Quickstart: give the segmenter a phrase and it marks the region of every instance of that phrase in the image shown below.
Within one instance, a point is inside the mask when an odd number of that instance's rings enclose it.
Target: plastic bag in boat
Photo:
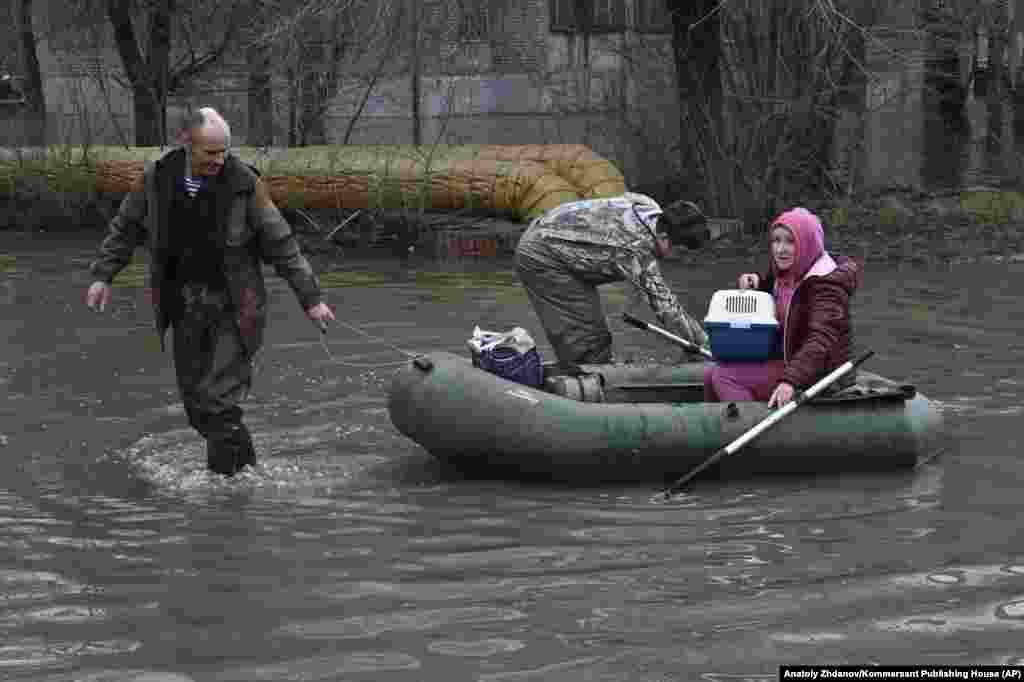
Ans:
[[[543,370],[541,358],[534,341],[528,332],[520,326],[505,332],[497,332],[482,330],[478,326],[474,328],[473,335],[467,342],[472,354],[474,366],[478,367],[510,381],[537,388],[543,385]]]

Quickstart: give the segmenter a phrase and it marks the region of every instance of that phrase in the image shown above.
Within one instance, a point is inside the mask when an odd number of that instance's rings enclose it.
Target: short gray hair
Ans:
[[[224,118],[213,107],[202,107],[191,112],[187,118],[185,124],[183,131],[187,134],[190,140],[192,132],[204,129],[213,129],[218,130],[224,134],[226,142],[230,144],[231,133],[230,127]]]

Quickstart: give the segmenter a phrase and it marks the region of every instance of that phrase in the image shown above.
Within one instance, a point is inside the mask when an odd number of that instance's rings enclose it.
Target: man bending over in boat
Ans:
[[[709,365],[705,373],[705,398],[709,401],[734,401],[767,400],[770,407],[782,406],[792,399],[796,389],[807,388],[850,359],[851,336],[850,299],[860,284],[861,270],[854,260],[841,256],[832,257],[824,248],[824,232],[819,218],[805,208],[797,207],[783,213],[771,223],[768,231],[770,266],[766,274],[746,273],[740,274],[738,284],[741,289],[757,289],[773,294],[776,318],[780,325],[780,356],[761,362],[734,362]],[[854,382],[851,372],[841,379],[834,388],[840,388]]]
[[[612,337],[603,312],[597,286],[613,282],[628,281],[644,294],[661,323],[695,344],[706,345],[707,338],[701,323],[687,314],[665,282],[658,262],[671,254],[674,244],[682,243],[694,249],[710,238],[705,216],[694,203],[680,200],[662,208],[651,198],[641,194],[627,193],[618,197],[583,200],[560,205],[534,220],[518,242],[516,257],[517,271],[560,364],[565,367],[583,363],[606,363],[612,360]]]

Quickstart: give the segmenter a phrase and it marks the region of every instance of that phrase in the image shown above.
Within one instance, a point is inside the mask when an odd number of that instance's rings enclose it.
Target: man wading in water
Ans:
[[[320,287],[289,226],[278,211],[257,173],[230,152],[230,128],[213,108],[202,108],[190,119],[181,139],[183,144],[149,165],[123,201],[91,269],[94,280],[85,297],[90,309],[102,311],[111,298],[111,282],[130,261],[135,247],[146,246],[151,253],[150,282],[157,331],[162,343],[168,326],[173,328],[173,354],[178,386],[189,422],[207,441],[207,466],[211,471],[229,476],[255,461],[255,452],[239,406],[252,385],[252,361],[261,344],[266,321],[266,290],[260,260],[270,263],[292,289],[309,319],[322,328],[335,317],[323,300]]]

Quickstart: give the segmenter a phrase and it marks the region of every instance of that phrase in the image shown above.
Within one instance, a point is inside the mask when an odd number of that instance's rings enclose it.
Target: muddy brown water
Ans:
[[[1024,555],[1021,429],[1024,265],[981,265],[929,270],[870,265],[854,306],[858,344],[876,350],[870,370],[911,382],[941,405],[947,421],[947,452],[918,470],[888,474],[712,482],[666,504],[647,486],[585,488],[453,479],[389,424],[385,400],[390,371],[404,357],[384,342],[411,351],[446,349],[462,353],[473,327],[540,329],[505,261],[424,263],[405,273],[385,261],[349,263],[361,275],[335,275],[330,295],[342,319],[365,333],[335,326],[323,344],[281,281],[272,276],[272,318],[246,414],[263,460],[258,470],[225,483],[204,473],[202,443],[187,427],[175,393],[170,357],[157,349],[139,278],[126,277],[107,315],[96,316],[81,305],[94,240],[0,240],[0,679],[49,681],[460,680],[775,680],[779,665],[791,663],[1023,663],[1024,659]],[[687,306],[703,315],[712,290],[729,286],[738,267],[723,264],[698,271],[673,264],[666,273]],[[618,323],[613,327],[619,357],[675,358],[662,341]],[[623,310],[652,318],[625,288],[605,292],[612,320]]]

